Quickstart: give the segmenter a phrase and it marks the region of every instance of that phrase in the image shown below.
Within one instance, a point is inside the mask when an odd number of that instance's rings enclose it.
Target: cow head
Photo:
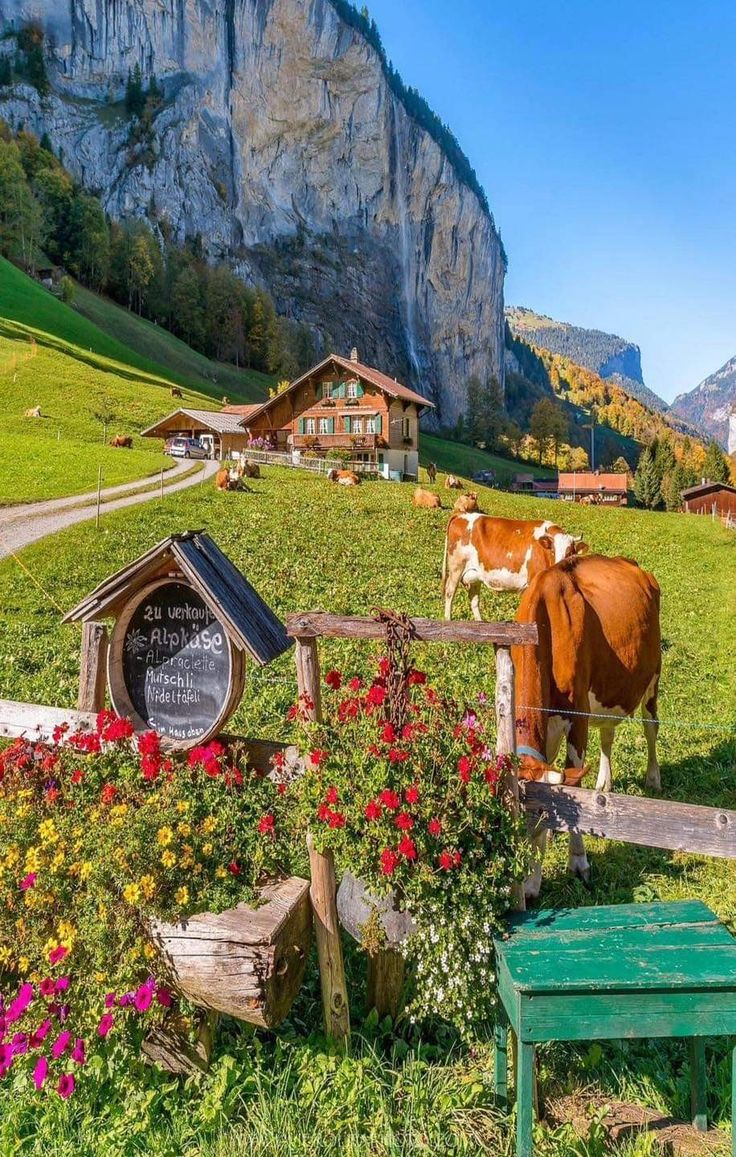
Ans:
[[[572,536],[560,531],[553,535],[545,534],[538,538],[538,542],[544,549],[552,554],[555,564],[583,554],[589,551],[589,546],[582,540],[582,536]]]

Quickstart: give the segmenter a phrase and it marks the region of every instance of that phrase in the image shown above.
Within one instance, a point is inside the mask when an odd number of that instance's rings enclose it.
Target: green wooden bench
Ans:
[[[519,1040],[516,1079],[517,1114],[517,1157],[531,1157],[533,1146],[534,1057],[537,1042],[666,1037],[689,1037],[691,1072],[690,1076],[693,1126],[697,1131],[707,1131],[705,1052],[705,1037],[736,1035],[736,941],[705,904],[691,902],[534,911],[511,917],[507,937],[495,939],[500,1006],[496,1034],[495,1080],[498,1103],[507,1105],[507,1050],[509,1026]],[[733,1115],[736,1122],[736,1050],[733,1075]],[[736,1128],[731,1151],[736,1156]]]

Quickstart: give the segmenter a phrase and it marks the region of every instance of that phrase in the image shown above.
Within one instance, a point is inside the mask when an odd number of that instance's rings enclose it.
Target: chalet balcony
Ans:
[[[334,434],[294,434],[293,439],[293,448],[304,452],[310,450],[316,453],[327,453],[342,450],[358,453],[364,453],[376,450],[379,442],[379,436],[374,434],[357,434],[338,433]]]

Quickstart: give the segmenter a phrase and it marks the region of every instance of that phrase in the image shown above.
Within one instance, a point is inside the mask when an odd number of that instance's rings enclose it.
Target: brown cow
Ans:
[[[341,485],[350,487],[359,485],[361,481],[359,475],[351,471],[332,469],[327,475],[328,480]]]
[[[412,504],[416,507],[431,509],[441,509],[441,502],[439,496],[428,491],[420,487],[417,487],[412,498]]]
[[[481,621],[480,592],[483,584],[493,590],[524,590],[537,573],[568,557],[586,552],[588,548],[581,538],[569,535],[551,521],[529,521],[490,517],[479,513],[455,514],[448,524],[442,573],[446,620],[451,618],[453,600],[460,581],[468,589],[471,611],[475,619]]]
[[[474,513],[479,512],[479,508],[477,500],[477,493],[472,492],[465,495],[461,495],[455,502],[453,509],[455,513]]]
[[[464,488],[463,484],[457,477],[451,474],[446,477],[444,485],[446,489],[452,489],[463,490]]]
[[[222,492],[229,491],[231,486],[230,471],[226,469],[222,469],[216,474],[215,481],[217,490]]]
[[[654,577],[629,559],[595,556],[571,558],[537,575],[523,596],[516,616],[519,622],[536,624],[539,635],[538,647],[515,647],[512,652],[516,674],[516,712],[517,752],[521,760],[520,777],[556,783],[582,779],[590,725],[599,729],[601,752],[597,791],[611,790],[611,751],[616,727],[640,707],[648,748],[646,785],[659,791],[661,782],[656,750],[657,732],[657,700],[661,666],[660,589]],[[570,840],[570,869],[587,880],[589,867],[581,836],[573,833]],[[529,897],[537,896],[541,882],[541,861],[546,843],[546,833],[538,839],[539,862],[526,887]],[[566,740],[568,769],[564,774],[551,767],[562,740]]]
[[[239,469],[241,478],[245,476],[251,479],[261,479],[260,465],[250,459],[249,459],[244,462]]]
[[[182,390],[176,387],[172,387],[170,392],[172,397],[181,399],[183,396]]]
[[[133,438],[129,435],[117,435],[111,440],[110,445],[115,448],[133,448]]]
[[[427,469],[427,473],[430,483],[434,485],[436,481],[438,470],[437,465],[433,462],[428,465]]]

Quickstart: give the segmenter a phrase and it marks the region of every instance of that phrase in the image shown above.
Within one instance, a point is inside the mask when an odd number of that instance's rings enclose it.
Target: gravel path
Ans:
[[[74,524],[95,518],[97,495],[94,493],[0,509],[0,559],[38,540]],[[160,491],[154,475],[135,482],[122,484],[102,491],[102,514],[160,498]],[[182,460],[164,475],[164,495],[178,492],[212,477],[220,469],[217,461],[202,462],[202,470],[177,481],[177,476],[192,468],[192,461]],[[151,487],[142,493],[129,493]],[[114,498],[121,493],[126,496]]]

